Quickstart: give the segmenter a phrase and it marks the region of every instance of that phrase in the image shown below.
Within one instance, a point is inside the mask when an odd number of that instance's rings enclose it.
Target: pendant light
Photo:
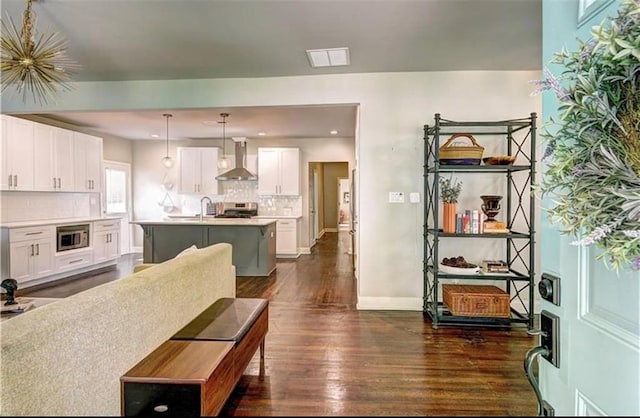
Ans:
[[[226,155],[226,146],[225,148],[226,142],[226,118],[230,115],[227,113],[220,113],[220,115],[223,119],[222,122],[217,122],[223,124],[223,135],[222,158],[219,159],[217,163],[218,168],[222,170],[228,170],[231,166],[231,160]]]
[[[166,113],[162,115],[167,118],[166,119],[166,153],[165,157],[162,158],[162,163],[165,168],[170,168],[172,167],[174,163],[173,159],[169,156],[168,152],[169,142],[169,118],[173,116],[172,114]]]

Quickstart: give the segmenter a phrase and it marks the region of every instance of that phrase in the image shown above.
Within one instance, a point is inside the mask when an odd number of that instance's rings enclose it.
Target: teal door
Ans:
[[[596,258],[600,251],[593,245],[585,246],[575,245],[573,237],[561,234],[559,225],[551,223],[544,210],[557,203],[545,197],[541,203],[543,208],[541,216],[541,273],[549,273],[560,278],[560,306],[542,300],[540,308],[559,317],[560,330],[558,367],[543,359],[539,359],[539,380],[542,397],[555,409],[555,415],[575,416],[596,415],[640,415],[640,272],[626,268],[618,273],[606,267],[603,261]],[[586,0],[582,6],[580,0],[543,0],[543,65],[547,67],[553,53],[561,50],[563,46],[570,50],[576,50],[576,36],[584,41],[589,38],[591,27],[600,23],[606,15],[615,16],[621,1]],[[543,96],[543,121],[559,117],[558,104],[554,94],[549,92]]]

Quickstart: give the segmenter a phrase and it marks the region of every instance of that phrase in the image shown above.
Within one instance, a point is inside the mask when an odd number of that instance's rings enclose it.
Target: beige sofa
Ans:
[[[22,415],[41,416],[91,416],[120,415],[120,377],[132,367],[219,298],[235,296],[235,269],[232,263],[231,244],[222,243],[201,249],[139,271],[121,279],[107,283],[24,313],[0,323],[1,352],[0,357],[0,414],[14,416]]]

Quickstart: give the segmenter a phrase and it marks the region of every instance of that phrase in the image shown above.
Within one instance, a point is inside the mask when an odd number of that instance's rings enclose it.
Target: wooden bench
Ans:
[[[268,330],[268,300],[253,298],[221,298],[200,314],[163,344],[121,377],[122,416],[210,416],[218,414],[259,347],[260,351],[260,375],[264,370],[264,347],[266,334]]]

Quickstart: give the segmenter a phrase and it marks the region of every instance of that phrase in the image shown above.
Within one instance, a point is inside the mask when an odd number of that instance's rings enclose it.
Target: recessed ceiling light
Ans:
[[[258,136],[265,136],[266,134],[266,132],[258,132]]]
[[[153,138],[159,138],[159,134],[151,134],[150,136]]]
[[[306,51],[311,67],[342,66],[350,65],[349,50],[346,46],[343,48],[319,49],[309,50]]]
[[[330,134],[335,135],[339,134],[338,133],[338,131],[336,130],[332,130],[331,129]]]

